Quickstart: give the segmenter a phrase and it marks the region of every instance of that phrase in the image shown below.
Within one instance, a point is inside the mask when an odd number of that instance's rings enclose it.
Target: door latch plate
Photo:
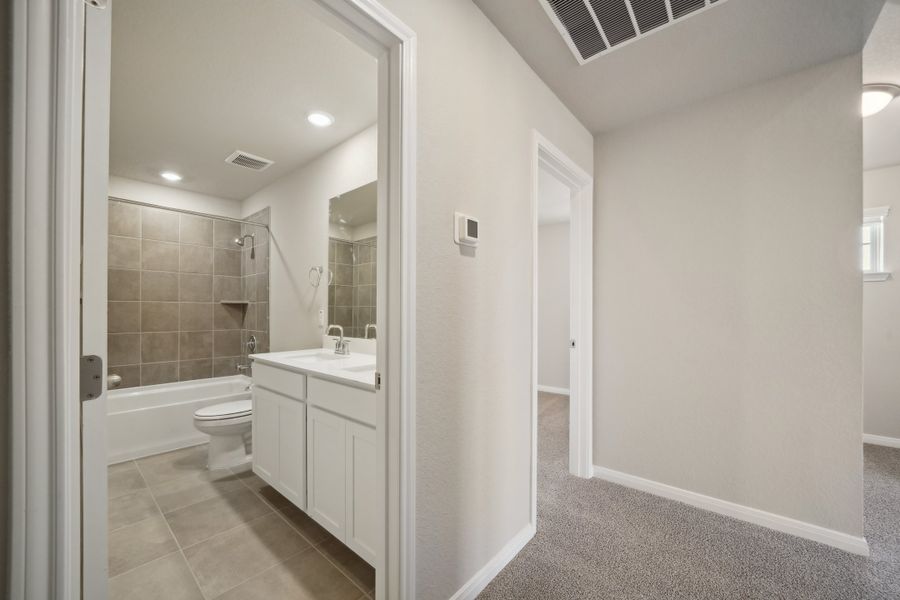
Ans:
[[[102,395],[103,389],[103,381],[102,377],[103,369],[103,362],[100,356],[93,355],[86,355],[80,357],[80,398],[82,402],[97,398]]]

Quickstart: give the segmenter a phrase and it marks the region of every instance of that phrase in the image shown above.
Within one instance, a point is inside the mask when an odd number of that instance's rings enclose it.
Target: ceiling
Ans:
[[[856,0],[731,0],[695,16],[678,21],[582,66],[578,63],[538,0],[474,0],[528,63],[592,133],[602,133],[652,115],[682,107],[691,103],[857,52],[862,48],[864,26]],[[868,15],[882,0],[864,0]]]
[[[884,6],[867,42],[863,54],[863,83],[891,83],[900,86],[900,0],[889,0]],[[896,100],[883,111],[863,120],[864,142],[864,169],[871,169],[900,164],[900,100]]]
[[[571,192],[569,188],[550,172],[541,166],[538,181],[538,225],[547,225],[566,222],[570,221],[571,205]]]
[[[209,0],[116,0],[113,12],[111,97],[110,173],[119,176],[231,199],[241,200],[377,122],[377,60],[304,11],[296,0],[233,1]],[[237,149],[276,161],[265,171],[253,171],[223,162]],[[320,109],[335,116],[335,125],[318,129],[306,121],[307,112]],[[181,182],[170,184],[158,176],[162,170],[172,170],[184,176]]]

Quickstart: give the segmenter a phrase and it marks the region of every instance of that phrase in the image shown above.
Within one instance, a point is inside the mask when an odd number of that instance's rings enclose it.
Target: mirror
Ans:
[[[330,199],[329,204],[329,223],[328,266],[332,275],[328,290],[328,323],[343,326],[344,337],[375,338],[376,310],[377,182],[372,182]]]

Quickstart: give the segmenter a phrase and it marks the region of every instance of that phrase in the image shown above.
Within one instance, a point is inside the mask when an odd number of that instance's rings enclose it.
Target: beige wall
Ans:
[[[243,201],[242,214],[247,215],[270,206],[270,336],[271,351],[282,351],[321,346],[324,330],[318,326],[318,309],[328,309],[327,284],[314,288],[309,284],[308,273],[311,266],[327,266],[329,226],[328,211],[330,198],[354,189],[377,179],[377,134],[374,125],[322,155],[313,161],[276,181]]]
[[[152,184],[127,178],[111,175],[109,179],[109,197],[139,201],[163,207],[172,208],[234,218],[239,218],[241,214],[241,205],[240,201],[216,197],[180,189],[177,185],[170,186]]]
[[[532,253],[530,200],[532,176],[532,130],[536,128],[589,173],[592,169],[592,136],[541,81],[472,2],[443,0],[386,0],[382,3],[415,31],[418,39],[417,290],[417,544],[416,565],[419,600],[448,599],[509,542],[529,522],[531,321],[532,271],[529,258]],[[464,256],[452,240],[452,220],[455,209],[480,219],[481,239],[474,257]]]
[[[604,467],[854,535],[862,534],[862,289],[859,266],[862,177],[859,106],[860,56],[854,56],[717,98],[598,138],[595,149],[595,463]]]
[[[892,211],[885,220],[885,244],[884,251],[885,269],[895,274],[885,282],[869,282],[864,284],[864,389],[864,433],[895,438],[900,438],[900,325],[900,257],[900,166],[864,172],[864,207],[890,206]]]
[[[538,256],[538,385],[569,390],[569,306],[570,285],[569,268],[569,222],[539,226]]]

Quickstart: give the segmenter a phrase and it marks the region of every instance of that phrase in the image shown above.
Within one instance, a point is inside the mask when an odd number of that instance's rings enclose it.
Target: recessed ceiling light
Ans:
[[[160,173],[161,177],[169,181],[173,182],[182,181],[182,176],[177,173],[170,171],[165,171]]]
[[[878,113],[885,109],[900,93],[900,87],[889,84],[867,84],[863,86],[862,99],[862,117],[868,117]]]
[[[335,120],[333,116],[328,113],[320,111],[309,112],[307,116],[308,122],[318,127],[327,127],[333,124]]]

